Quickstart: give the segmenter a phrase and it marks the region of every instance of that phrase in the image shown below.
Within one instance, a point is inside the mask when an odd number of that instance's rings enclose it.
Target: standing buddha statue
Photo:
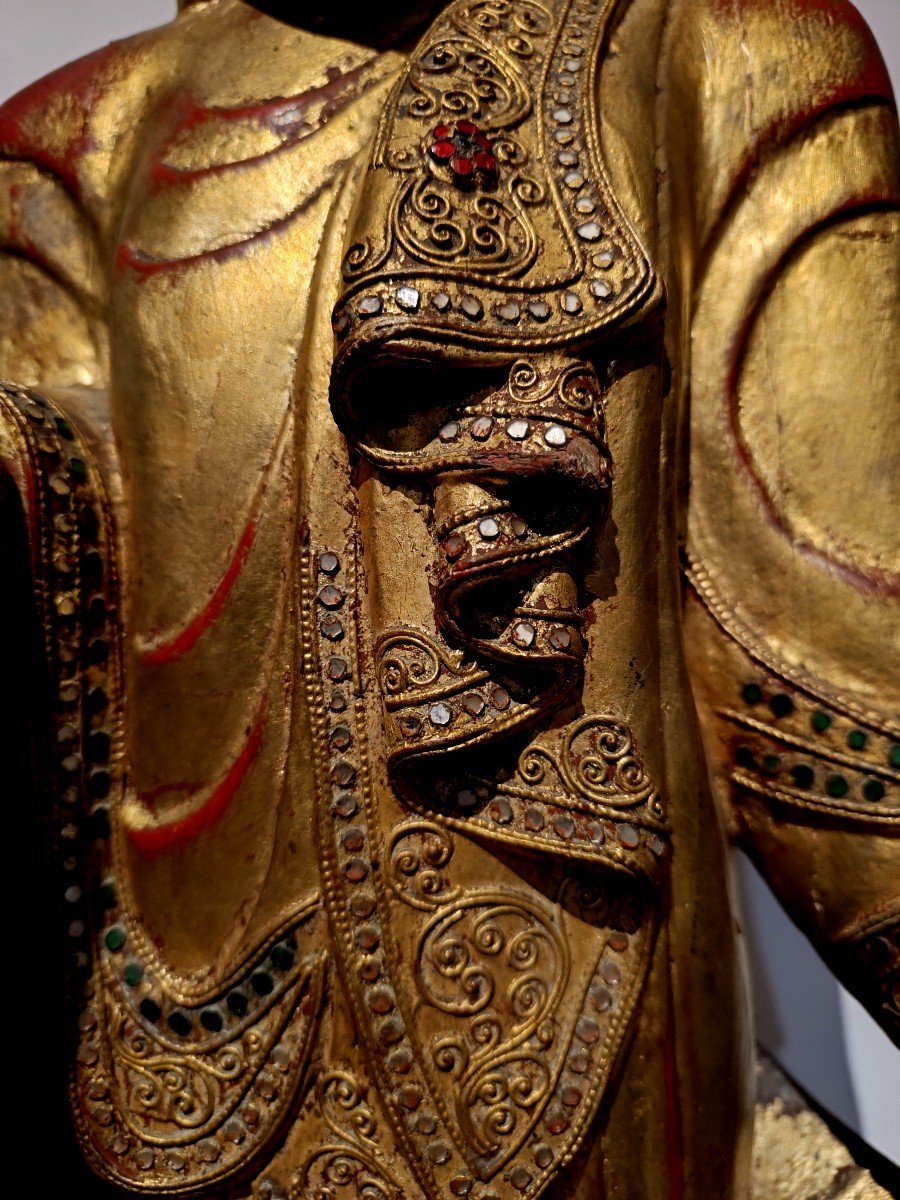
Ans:
[[[114,1193],[335,1200],[616,1200],[749,1200],[753,1065],[727,845],[741,845],[825,960],[896,1040],[900,1026],[900,737],[891,653],[900,580],[886,509],[896,498],[898,124],[888,77],[870,34],[848,0],[461,0],[396,3],[354,21],[323,6],[200,0],[163,27],[108,47],[30,87],[0,108],[0,447],[10,662],[23,680],[17,773],[46,856],[40,891],[59,938],[46,970],[66,975],[66,1001],[41,1035],[51,1062],[65,1063],[77,1150]]]

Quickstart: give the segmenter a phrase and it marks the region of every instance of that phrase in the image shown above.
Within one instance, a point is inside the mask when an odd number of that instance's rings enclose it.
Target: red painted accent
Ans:
[[[766,155],[783,147],[831,115],[867,104],[893,105],[893,91],[880,51],[864,20],[848,0],[792,0],[796,22],[815,32],[809,17],[826,17],[830,27],[846,29],[847,59],[859,62],[855,74],[835,79],[827,89],[824,81],[804,76],[794,89],[783,90],[785,106],[749,145],[716,220],[714,232],[727,227],[729,215],[744,197],[750,180]],[[726,394],[726,420],[737,464],[747,474],[767,521],[794,544],[796,551],[862,590],[882,594],[896,594],[900,588],[896,577],[885,573],[869,573],[832,558],[806,543],[793,542],[793,535],[765,487],[742,436],[735,393],[747,342],[757,314],[755,309],[748,313],[731,349]],[[717,0],[712,9],[732,36],[736,25],[751,30],[754,12],[771,17],[771,0]],[[838,219],[869,208],[884,208],[895,196],[856,197],[809,229],[803,237],[811,237],[817,230]],[[716,244],[716,232],[703,248],[697,268],[697,277],[702,277]],[[776,266],[770,278],[775,277],[797,245],[793,245]]]
[[[166,642],[158,644],[139,653],[143,665],[163,665],[175,662],[194,646],[201,636],[213,626],[220,616],[253,546],[258,526],[258,517],[254,514],[248,521],[231,557],[225,571],[207,604],[178,635]]]
[[[751,177],[760,165],[763,155],[785,145],[832,110],[867,102],[894,104],[894,98],[890,77],[875,39],[857,10],[845,0],[794,0],[798,22],[813,13],[826,15],[830,25],[846,27],[853,38],[848,37],[848,48],[858,51],[859,66],[856,73],[834,81],[828,90],[814,78],[795,79],[793,88],[782,89],[785,107],[773,117],[769,124],[757,132],[736,173],[715,228],[722,228],[726,222],[726,215],[743,196]],[[771,0],[720,0],[719,17],[732,30],[755,8],[771,17]],[[711,246],[705,246],[701,255],[700,274],[711,251]]]
[[[146,829],[129,829],[128,836],[134,849],[143,857],[150,860],[194,840],[203,832],[214,827],[224,815],[261,747],[265,725],[265,715],[261,712],[240,753],[222,779],[202,805],[184,817]],[[175,790],[183,785],[172,785],[168,788],[158,789],[151,795],[155,797],[165,791]],[[149,799],[149,795],[139,797],[146,803]]]
[[[156,802],[159,797],[175,792],[192,795],[202,790],[204,785],[197,782],[180,781],[176,783],[164,784],[140,794],[140,801],[150,812],[156,815],[157,809]]]
[[[80,159],[90,147],[88,124],[91,109],[101,88],[101,78],[105,70],[114,60],[123,56],[123,43],[115,43],[49,74],[27,87],[0,106],[0,151],[4,156],[28,160],[56,175],[72,193],[77,194],[80,189],[78,170]],[[68,137],[60,143],[58,125],[54,126],[53,135],[46,143],[42,142],[40,116],[63,95],[70,100],[70,114],[67,118]]]
[[[246,168],[273,158],[316,132],[372,84],[363,77],[372,64],[368,61],[344,73],[338,68],[328,68],[328,82],[294,96],[282,97],[231,108],[201,106],[182,96],[175,102],[174,127],[161,152],[161,161],[154,162],[147,174],[158,190],[170,186],[182,186],[208,176]],[[208,125],[214,126],[217,122],[258,124],[281,138],[278,146],[246,158],[194,168],[174,166],[165,161],[165,155],[181,133]],[[311,117],[311,109],[322,105],[315,116]]]

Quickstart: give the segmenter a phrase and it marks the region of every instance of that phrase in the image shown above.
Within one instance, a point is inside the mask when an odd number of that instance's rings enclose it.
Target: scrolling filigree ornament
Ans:
[[[51,692],[55,697],[53,736],[45,754],[54,876],[64,905],[70,1010],[78,1014],[70,1089],[75,1126],[84,1153],[100,1175],[130,1189],[171,1194],[205,1189],[242,1171],[271,1142],[296,1097],[308,1064],[322,1003],[324,966],[320,955],[302,950],[302,928],[319,901],[315,899],[284,918],[239,970],[221,981],[176,978],[166,967],[134,913],[126,878],[117,875],[120,801],[123,788],[121,760],[122,700],[117,570],[108,503],[87,442],[48,399],[24,389],[4,387],[0,399],[22,468],[34,477],[23,492],[33,500],[33,574],[45,635],[44,653]]]
[[[640,922],[628,924],[632,939],[618,929],[601,944],[590,987],[577,1023],[571,1021],[572,952],[561,910],[538,892],[488,886],[464,889],[453,883],[454,835],[430,821],[412,819],[395,831],[388,843],[390,887],[403,904],[421,914],[413,961],[421,1015],[412,1038],[421,1046],[418,1059],[432,1078],[436,1096],[451,1085],[451,1124],[456,1128],[470,1169],[480,1178],[492,1178],[530,1142],[534,1162],[552,1161],[537,1122],[558,1135],[565,1132],[584,1098],[586,1079],[576,1088],[566,1076],[573,1061],[578,1075],[583,1062],[571,1042],[594,1046],[601,1037],[595,1014],[610,1013],[621,1001],[600,980],[622,982],[624,971],[635,969],[646,946],[647,929],[633,937]],[[510,1176],[517,1190],[529,1190],[519,1167]],[[610,918],[608,910],[600,914],[599,895],[592,898],[596,910],[584,919]]]
[[[330,1136],[307,1159],[290,1191],[290,1200],[401,1200],[404,1190],[386,1162],[377,1138],[378,1124],[374,1111],[366,1101],[363,1087],[350,1071],[334,1070],[318,1077],[316,1088],[316,1102]]]
[[[397,802],[380,793],[380,769],[368,758],[368,722],[381,723],[359,671],[355,550],[348,545],[303,555],[303,590],[307,614],[304,657],[317,723],[320,839],[329,912],[355,1018],[397,1142],[426,1194],[532,1200],[541,1195],[586,1135],[623,1046],[646,973],[655,935],[657,906],[650,872],[631,865],[622,873],[594,872],[583,880],[553,856],[542,869],[541,889],[509,876],[472,878],[465,865],[470,834],[483,835],[475,817],[436,813],[384,823],[379,810]],[[570,731],[567,760],[536,744],[509,788],[531,786],[558,817],[589,804],[618,818],[609,841],[623,831],[621,854],[639,822],[661,830],[659,800],[625,727],[611,717]],[[478,671],[427,639],[386,637],[381,643],[381,679],[389,697],[442,686],[445,678],[470,688]],[[393,1183],[370,1138],[346,1132],[311,1162],[303,1199],[317,1194],[309,1181],[341,1191],[363,1182],[379,1200]],[[327,604],[341,594],[341,650],[329,639]],[[545,848],[524,825],[530,849]],[[504,842],[502,823],[488,841]],[[606,861],[621,867],[615,852]]]
[[[602,382],[590,361],[540,347],[582,338],[631,311],[653,290],[652,272],[608,194],[590,117],[596,60],[612,4],[516,5],[497,2],[451,4],[426,39],[385,113],[369,175],[363,180],[356,237],[344,261],[345,292],[334,314],[339,347],[333,372],[331,405],[350,441],[386,480],[422,482],[432,490],[434,628],[388,627],[360,650],[355,623],[355,548],[324,549],[307,560],[305,590],[311,610],[321,605],[323,572],[344,602],[346,649],[337,654],[326,631],[315,652],[319,683],[311,704],[322,714],[320,836],[328,857],[326,894],[356,1016],[397,1137],[427,1194],[502,1200],[539,1197],[584,1138],[625,1040],[654,942],[667,830],[660,801],[626,727],[611,715],[533,743],[512,776],[469,779],[476,756],[496,746],[495,767],[500,770],[500,737],[547,723],[562,703],[575,700],[587,649],[575,558],[607,515],[611,461],[605,441]],[[398,448],[359,371],[369,355],[382,362],[400,337],[404,355],[430,339],[484,349],[506,365],[507,379],[454,407],[416,449]],[[431,154],[434,138],[463,124],[488,138],[496,168],[464,179]],[[495,851],[550,852],[539,888],[505,877],[501,853],[472,876],[472,835]],[[614,868],[566,891],[567,859]],[[356,653],[373,656],[381,695],[364,696]],[[366,760],[367,728],[386,738],[387,774]],[[634,901],[626,921],[610,902],[613,893]],[[516,12],[529,12],[530,30],[515,29]],[[533,105],[517,105],[519,94],[539,96]]]
[[[595,111],[597,63],[617,0],[555,0],[515,4],[500,0],[455,0],[437,20],[400,77],[382,119],[344,266],[345,289],[333,316],[340,345],[335,365],[336,405],[343,405],[351,375],[374,348],[401,339],[453,341],[488,352],[530,349],[582,340],[650,303],[658,287],[649,261],[612,194],[601,153]],[[486,135],[497,169],[466,181],[431,154],[436,121],[451,129],[460,119]]]
[[[284,973],[274,992],[239,1017],[236,1000],[253,994],[251,975],[222,996],[222,1004],[208,1002],[192,1011],[186,1005],[172,1006],[164,1031],[155,1015],[165,991],[157,982],[136,1005],[109,962],[104,964],[101,986],[96,989],[82,1016],[76,1087],[80,1105],[78,1125],[92,1158],[103,1162],[104,1172],[143,1190],[185,1191],[207,1186],[247,1165],[248,1154],[261,1135],[274,1133],[294,1101],[299,1081],[307,1069],[323,991],[324,962],[306,959]],[[265,959],[255,968],[256,977],[270,965]]]
[[[553,1079],[552,1046],[559,1038],[559,1008],[569,973],[569,948],[551,907],[539,897],[516,896],[502,890],[478,889],[463,894],[437,873],[448,867],[454,851],[450,834],[422,821],[402,827],[389,843],[391,883],[400,899],[429,915],[421,927],[415,950],[415,976],[422,1001],[453,1020],[449,1032],[445,1021],[424,1050],[431,1066],[454,1081],[454,1114],[461,1133],[478,1158],[489,1160],[519,1145],[549,1095]],[[415,879],[421,869],[427,873],[417,888]]]
[[[570,557],[605,517],[611,464],[604,436],[601,386],[594,368],[582,361],[548,355],[539,361],[514,361],[504,386],[470,402],[419,451],[387,450],[360,437],[362,452],[388,476],[422,476],[436,489],[434,532],[437,554],[434,588],[439,629],[451,644],[464,647],[466,656],[419,630],[386,630],[376,642],[376,659],[393,759],[423,757],[455,747],[480,745],[499,733],[528,725],[559,703],[577,685],[585,644]],[[522,597],[508,612],[496,610],[495,587],[520,580]],[[496,671],[531,676],[540,671],[542,682],[525,692],[503,684]],[[507,485],[525,482],[539,501],[536,508],[520,490],[518,500]],[[482,617],[493,608],[496,612],[488,630]]]
[[[582,718],[571,724],[538,736],[521,754],[514,774],[492,777],[464,770],[452,781],[437,781],[433,786],[431,807],[447,825],[512,845],[601,864],[660,884],[668,848],[669,827],[662,800],[634,744],[633,733],[620,718],[601,714]]]

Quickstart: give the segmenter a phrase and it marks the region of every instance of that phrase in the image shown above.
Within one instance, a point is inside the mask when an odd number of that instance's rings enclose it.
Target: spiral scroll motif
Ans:
[[[510,129],[526,118],[531,110],[531,98],[520,71],[507,53],[495,51],[489,42],[459,32],[434,41],[412,65],[407,80],[407,89],[403,102],[407,116],[427,120],[442,118],[453,120],[464,118],[487,124],[494,130]]]
[[[389,844],[390,882],[394,893],[406,904],[429,912],[459,898],[459,892],[449,882],[446,870],[453,856],[454,846],[452,835],[445,830],[426,821],[406,823],[396,830]]]
[[[447,872],[453,855],[453,837],[440,827],[421,820],[403,824],[392,839],[390,859],[391,879],[395,894],[411,907],[429,915],[417,938],[413,972],[422,1001],[447,1019],[425,1049],[438,1073],[453,1079],[455,1118],[467,1144],[484,1160],[498,1161],[513,1153],[528,1132],[552,1088],[556,1069],[552,1052],[558,1039],[557,1014],[569,974],[569,948],[551,906],[539,898],[506,890],[481,888],[464,893],[450,884]]]
[[[614,195],[603,159],[598,117],[596,68],[617,0],[456,0],[447,5],[410,59],[388,103],[362,189],[368,198],[350,235],[352,248],[344,263],[345,290],[334,312],[334,330],[342,345],[335,364],[335,405],[343,404],[341,380],[358,354],[369,357],[385,339],[452,335],[462,344],[519,351],[580,341],[646,304],[648,309],[660,291],[652,264]],[[437,161],[430,151],[437,126],[457,127],[470,121],[489,142],[493,162],[489,176],[455,172],[453,154]]]
[[[258,1053],[260,1039],[246,1034],[247,1048],[240,1044],[221,1048],[207,1056],[184,1056],[152,1053],[155,1047],[141,1030],[130,1035],[119,1055],[119,1070],[127,1088],[125,1114],[138,1114],[141,1120],[129,1119],[129,1128],[146,1138],[147,1125],[154,1123],[170,1131],[153,1140],[161,1144],[176,1144],[182,1140],[182,1130],[192,1136],[199,1134],[220,1113],[225,1089],[248,1071],[254,1050]]]
[[[318,1108],[332,1138],[312,1153],[298,1174],[290,1192],[290,1200],[401,1200],[404,1190],[384,1161],[377,1139],[378,1125],[376,1116],[366,1101],[362,1087],[352,1073],[346,1070],[332,1070],[320,1078],[316,1090]]]
[[[532,746],[519,761],[519,774],[529,785],[548,783],[548,768],[573,794],[583,797],[587,802],[613,809],[631,809],[654,799],[654,785],[635,749],[631,731],[625,723],[613,716],[600,715],[583,718],[568,729],[561,747],[554,752],[543,746]]]
[[[358,793],[350,795],[332,773],[320,772],[319,828],[332,855],[327,904],[340,936],[334,940],[354,1012],[367,1079],[384,1103],[376,1115],[353,1102],[365,1092],[346,1079],[333,1098],[343,1096],[291,1194],[291,1200],[351,1200],[355,1197],[470,1196],[472,1200],[538,1200],[583,1143],[613,1076],[646,974],[655,927],[646,874],[632,872],[628,881],[607,871],[567,869],[558,860],[514,868],[504,855],[483,859],[473,872],[472,835],[486,836],[487,808],[453,819],[440,789],[451,775],[442,754],[427,800],[406,802],[392,777],[398,804],[380,821],[367,775],[363,733],[371,696],[361,700],[351,729],[341,706],[332,716],[317,688],[314,701],[345,747],[348,731],[361,750],[338,749],[338,761],[356,769]],[[449,704],[456,689],[482,717],[462,659],[418,630],[389,630],[378,643],[391,691],[381,693],[389,720],[416,693],[447,685],[440,704]],[[314,561],[353,595],[353,569],[342,567],[348,548],[305,556],[302,572],[305,602],[315,611]],[[531,851],[539,844],[534,825],[505,825],[503,835],[521,833]],[[334,651],[319,641],[321,678],[328,679]],[[586,808],[586,802],[568,794],[548,764],[546,778],[557,780],[552,792]],[[393,1176],[405,1166],[416,1173],[417,1185]],[[571,811],[546,808],[573,828]],[[516,772],[503,785],[527,788]],[[531,870],[541,870],[541,885],[530,886]],[[373,1121],[382,1116],[389,1129],[374,1129]],[[512,821],[511,801],[500,821]]]
[[[453,24],[462,31],[475,27],[484,35],[500,34],[505,48],[512,56],[523,59],[531,58],[535,50],[535,40],[546,36],[551,26],[551,16],[544,6],[529,0],[513,3],[508,0],[471,0],[456,7],[452,15]]]
[[[172,1038],[129,1006],[109,965],[105,964],[101,989],[110,1028],[116,1030],[116,1038],[104,1047],[95,1035],[100,1023],[91,1008],[85,1022],[90,1028],[79,1053],[81,1072],[79,1087],[97,1134],[107,1142],[110,1153],[135,1164],[145,1187],[175,1192],[196,1181],[194,1163],[220,1172],[256,1131],[278,1123],[306,1065],[322,991],[322,964],[298,963],[292,975],[257,1011],[238,1023],[234,1031],[207,1032]],[[307,1018],[300,1004],[307,995],[313,1019]],[[222,1011],[207,1005],[206,1012]]]
[[[410,183],[399,199],[396,231],[398,243],[411,258],[433,266],[448,266],[465,259],[471,274],[507,274],[525,269],[536,260],[537,240],[534,229],[523,213],[524,206],[537,203],[542,195],[539,182],[517,174],[508,197],[497,195],[471,197],[459,194],[450,183],[430,175]],[[516,152],[505,142],[502,153],[513,156]],[[349,256],[344,266],[349,270],[354,260]],[[357,250],[359,261],[365,257]]]

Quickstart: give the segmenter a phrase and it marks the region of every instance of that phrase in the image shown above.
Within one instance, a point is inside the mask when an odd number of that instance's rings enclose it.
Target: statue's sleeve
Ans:
[[[750,854],[785,907],[843,981],[896,1038],[900,1030],[900,743],[897,682],[898,572],[896,521],[898,490],[898,201],[898,127],[890,84],[871,34],[850,4],[839,1],[736,0],[735,4],[688,3],[671,29],[668,149],[673,226],[683,238],[681,291],[691,297],[673,358],[684,379],[682,527],[686,578],[684,628],[687,655],[714,783],[735,840]]]

